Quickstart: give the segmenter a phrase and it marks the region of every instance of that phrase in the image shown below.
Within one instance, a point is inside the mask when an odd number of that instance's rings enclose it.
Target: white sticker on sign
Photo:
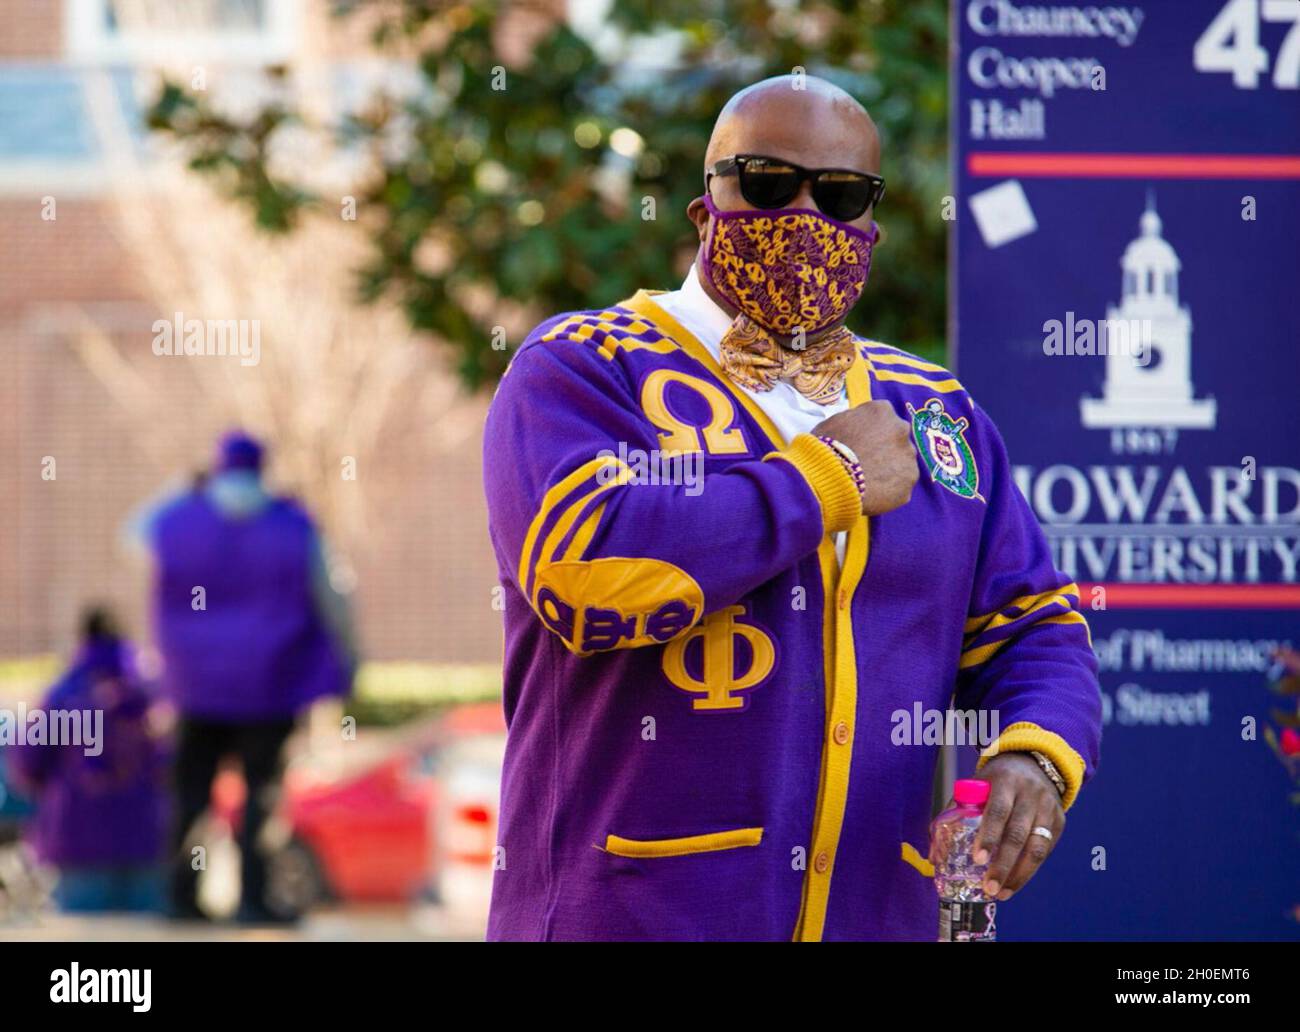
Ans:
[[[1021,185],[1018,180],[1009,180],[971,196],[969,203],[978,227],[987,246],[994,249],[1036,231],[1037,223],[1032,209]]]

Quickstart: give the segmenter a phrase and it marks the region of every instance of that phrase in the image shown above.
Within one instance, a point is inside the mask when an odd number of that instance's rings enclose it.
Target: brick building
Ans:
[[[167,43],[167,11],[192,6],[211,22],[207,30],[179,33],[194,60],[256,76],[265,63],[293,65],[300,48],[341,67],[365,49],[359,26],[333,23],[323,13],[328,4],[274,0],[218,0],[198,5],[133,4],[138,16],[160,18],[156,36],[119,25],[111,0],[0,0],[0,299],[0,659],[65,649],[78,610],[89,599],[117,603],[135,633],[145,631],[146,566],[132,556],[121,531],[133,510],[168,482],[201,464],[229,413],[196,394],[191,369],[151,353],[149,326],[158,317],[169,318],[116,229],[113,202],[106,195],[106,155],[92,127],[91,109],[106,103],[138,126],[139,86],[151,50]],[[455,406],[461,431],[449,435],[440,424],[398,426],[372,445],[362,481],[382,499],[349,547],[360,636],[367,657],[459,663],[496,662],[501,652],[500,614],[491,608],[495,576],[480,482],[480,434],[486,398],[445,400]],[[126,359],[108,378],[78,346],[90,326]],[[168,417],[143,437],[139,408],[123,385],[190,417]],[[411,375],[416,383],[448,378],[432,345]],[[272,480],[285,484],[283,470],[273,465]]]

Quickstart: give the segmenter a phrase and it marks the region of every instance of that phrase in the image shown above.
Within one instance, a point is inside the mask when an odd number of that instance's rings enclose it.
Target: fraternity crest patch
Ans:
[[[964,418],[954,419],[947,414],[941,402],[931,397],[919,411],[908,404],[907,408],[911,418],[913,437],[921,457],[933,480],[962,498],[985,500],[978,492],[978,471],[974,456],[963,435],[970,423]]]

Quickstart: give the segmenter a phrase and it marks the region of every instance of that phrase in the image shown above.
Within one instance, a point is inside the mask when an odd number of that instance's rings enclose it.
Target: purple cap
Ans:
[[[262,468],[263,447],[257,440],[240,430],[233,430],[226,433],[219,442],[214,465],[217,472],[239,469],[258,471]]]
[[[988,781],[977,779],[960,779],[955,781],[953,793],[954,800],[961,805],[981,806],[987,801],[990,791],[990,785]]]

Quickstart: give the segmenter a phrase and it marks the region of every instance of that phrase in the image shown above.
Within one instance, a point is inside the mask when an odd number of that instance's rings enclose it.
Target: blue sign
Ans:
[[[952,130],[955,188],[951,331],[957,375],[1002,429],[1021,488],[1044,526],[1059,566],[1080,584],[1102,670],[1104,733],[1099,773],[1070,812],[1064,837],[1038,876],[998,913],[1004,939],[1300,939],[1300,817],[1286,770],[1269,741],[1282,701],[1266,687],[1274,647],[1300,639],[1300,309],[1300,3],[1295,0],[1075,0],[955,0]]]

